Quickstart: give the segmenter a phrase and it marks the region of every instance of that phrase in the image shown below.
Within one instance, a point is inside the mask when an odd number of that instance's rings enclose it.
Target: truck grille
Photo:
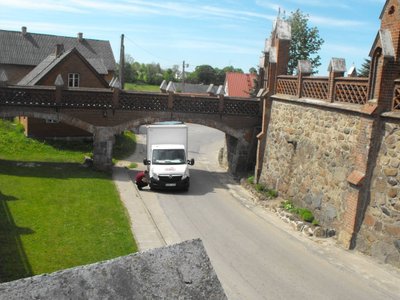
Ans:
[[[160,175],[159,178],[160,181],[167,183],[176,183],[181,181],[182,177],[183,176],[176,175],[178,176],[170,175]]]

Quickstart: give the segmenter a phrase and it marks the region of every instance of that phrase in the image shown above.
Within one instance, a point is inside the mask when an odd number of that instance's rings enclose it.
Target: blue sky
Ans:
[[[206,64],[220,68],[231,65],[246,72],[252,67],[257,67],[265,39],[269,36],[279,9],[287,14],[298,9],[309,15],[309,25],[318,27],[321,36],[325,41],[320,53],[322,64],[319,70],[319,75],[326,75],[329,62],[332,57],[346,58],[347,69],[354,63],[359,68],[367,57],[380,25],[379,16],[386,0],[213,0],[180,0],[70,0],[66,1],[34,0],[0,0],[0,29],[19,31],[22,26],[27,26],[29,32],[42,33],[75,37],[78,32],[83,32],[84,37],[110,41],[117,61],[119,60],[120,38],[121,34],[125,34],[125,52],[141,63],[158,62],[164,68],[181,65],[184,59],[189,65],[188,71],[192,71],[196,65]]]

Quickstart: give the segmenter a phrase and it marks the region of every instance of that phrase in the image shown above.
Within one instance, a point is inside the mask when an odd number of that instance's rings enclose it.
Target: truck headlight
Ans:
[[[155,180],[159,180],[159,177],[157,173],[153,173],[152,176]]]
[[[188,169],[186,169],[182,177],[182,180],[187,179],[185,178],[189,177],[189,173]]]

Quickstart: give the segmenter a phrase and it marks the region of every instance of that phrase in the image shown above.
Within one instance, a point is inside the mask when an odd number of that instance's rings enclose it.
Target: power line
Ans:
[[[158,59],[158,60],[165,61],[172,63],[175,65],[179,65],[180,64],[175,62],[177,61],[173,61],[168,59],[162,58],[158,56],[151,52],[139,45],[135,42],[126,36],[125,35],[125,39],[132,43],[133,44],[147,53],[152,56]]]

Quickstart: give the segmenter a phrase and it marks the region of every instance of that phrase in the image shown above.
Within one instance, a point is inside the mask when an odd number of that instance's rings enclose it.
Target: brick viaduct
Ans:
[[[189,123],[195,123],[215,128],[226,133],[227,156],[229,171],[236,174],[246,172],[254,166],[256,147],[256,136],[261,124],[261,102],[256,99],[249,99],[231,98],[220,96],[196,96],[174,93],[145,93],[126,91],[117,88],[109,89],[90,89],[86,88],[70,89],[54,86],[36,86],[32,87],[10,86],[3,82],[0,86],[0,117],[7,117],[22,116],[56,120],[85,130],[93,134],[94,140],[94,151],[93,155],[95,167],[102,170],[109,169],[112,165],[112,148],[114,141],[114,136],[126,130],[158,121],[177,120]]]

